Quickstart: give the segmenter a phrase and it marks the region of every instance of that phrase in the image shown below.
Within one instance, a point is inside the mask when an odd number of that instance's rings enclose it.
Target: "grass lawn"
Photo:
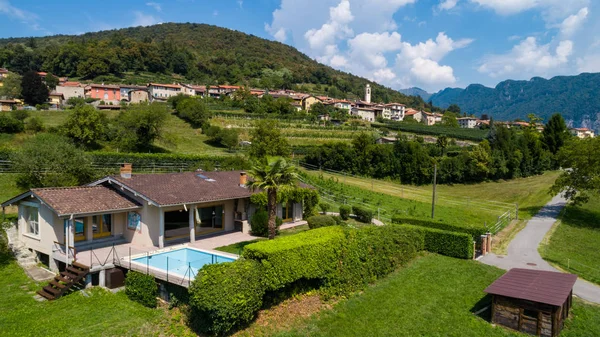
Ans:
[[[38,302],[32,296],[42,285],[36,283],[27,277],[23,271],[6,251],[4,232],[0,236],[0,287],[3,293],[0,303],[0,336],[56,336],[60,335],[79,336],[87,335],[92,336],[152,336],[191,335],[188,329],[180,323],[178,317],[170,317],[165,309],[150,309],[128,299],[123,291],[115,294],[99,288],[93,288],[84,292],[76,292],[51,302]]]
[[[375,284],[362,293],[341,301],[330,310],[324,310],[310,318],[295,323],[294,328],[284,332],[267,333],[264,335],[289,336],[477,336],[527,336],[499,327],[495,327],[472,312],[487,305],[489,299],[485,297],[483,290],[504,272],[500,269],[475,262],[450,258],[431,254],[427,254],[416,259],[407,266]],[[560,336],[596,336],[600,334],[600,307],[585,304],[575,299],[571,318]]]
[[[233,254],[241,255],[242,250],[245,246],[258,241],[267,240],[266,238],[258,238],[254,240],[245,241],[225,246],[214,248],[217,250]],[[309,230],[308,225],[303,225],[295,227],[289,229],[281,230],[276,238],[276,239],[282,237],[293,235],[301,232]]]
[[[567,206],[561,215],[560,221],[556,223],[553,229],[548,235],[540,247],[539,251],[543,258],[570,272],[578,274],[581,277],[590,281],[600,284],[600,243],[600,200],[596,199],[591,199],[588,203],[580,207],[571,206]]]

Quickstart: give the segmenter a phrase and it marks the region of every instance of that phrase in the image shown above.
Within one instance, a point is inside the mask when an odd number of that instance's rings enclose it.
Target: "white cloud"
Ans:
[[[218,10],[214,10],[212,15],[214,16],[218,16],[219,14]]]
[[[161,12],[162,10],[161,4],[154,2],[147,2],[146,5],[151,7],[155,9],[157,12]]]
[[[399,54],[399,59],[412,60],[421,57],[421,58],[430,59],[434,61],[439,61],[450,52],[456,49],[464,48],[474,41],[471,39],[463,39],[455,41],[447,36],[444,32],[440,32],[434,42],[431,38],[424,42],[419,43],[414,46],[406,42],[402,43],[401,54]]]
[[[11,5],[10,1],[6,0],[0,0],[0,13],[5,15],[12,19],[18,20],[27,25],[31,28],[37,31],[43,31],[48,34],[51,34],[47,29],[42,28],[38,22],[40,17],[34,13],[29,12],[16,7]]]
[[[350,10],[350,2],[347,0],[342,0],[338,6],[330,8],[329,13],[330,13],[328,22],[322,25],[320,29],[310,29],[304,34],[304,38],[308,41],[310,48],[314,50],[319,50],[336,42],[337,39],[341,39],[349,37],[353,35],[353,31],[347,26],[354,18]]]
[[[150,26],[156,24],[160,22],[160,19],[151,15],[138,11],[134,11],[133,13],[135,18],[132,24],[132,26],[136,27],[139,26]]]
[[[456,82],[453,72],[453,67],[442,65],[430,59],[418,58],[412,60],[412,66],[410,71],[413,76],[422,83],[430,85],[452,84]]]
[[[444,0],[438,5],[438,9],[441,10],[450,10],[454,8],[457,4],[459,0]]]
[[[564,20],[560,25],[561,34],[566,37],[570,37],[580,28],[587,18],[589,12],[587,7],[583,7],[578,13],[571,15]]]
[[[237,3],[240,9],[243,9],[243,0],[238,0]]]
[[[600,72],[600,54],[591,54],[578,58],[577,61],[577,69],[579,73],[587,72],[591,73]]]
[[[535,37],[528,37],[512,49],[509,53],[502,55],[493,55],[486,58],[483,63],[478,69],[479,72],[488,74],[492,77],[497,77],[511,74],[521,77],[535,75],[546,75],[554,73],[567,63],[569,58],[573,52],[573,42],[570,40],[563,40],[552,50],[552,44],[539,45]]]
[[[396,32],[391,33],[385,32],[383,33],[363,33],[358,35],[352,39],[348,40],[348,45],[350,49],[350,54],[353,60],[360,63],[365,66],[371,68],[383,68],[387,66],[387,60],[384,53],[398,50],[402,47],[401,35]]]
[[[478,4],[483,7],[491,8],[498,13],[503,15],[514,14],[523,11],[531,9],[539,5],[542,0],[470,0],[473,2]]]
[[[395,79],[396,75],[391,69],[387,68],[383,68],[374,72],[372,77],[376,82],[383,83],[388,83]]]

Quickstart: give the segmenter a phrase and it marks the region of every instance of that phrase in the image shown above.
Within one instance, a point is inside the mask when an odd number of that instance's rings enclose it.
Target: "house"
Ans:
[[[91,98],[106,101],[115,101],[117,102],[121,100],[120,87],[116,85],[92,84],[90,84],[85,87],[85,96]]]
[[[131,102],[129,98],[130,96],[130,92],[138,90],[142,90],[147,91],[147,87],[146,86],[128,85],[121,85],[120,88],[120,94],[121,100],[126,100]]]
[[[4,68],[0,68],[0,79],[4,78],[8,76],[9,72],[8,70]]]
[[[376,117],[376,111],[374,108],[370,107],[358,106],[353,107],[351,111],[351,115],[355,116],[359,116],[362,119],[371,122],[375,121]]]
[[[10,111],[17,107],[18,102],[14,100],[1,100],[0,98],[0,111]]]
[[[128,93],[127,99],[130,103],[135,104],[149,101],[149,95],[148,91],[144,88],[142,89],[138,89],[130,90]]]
[[[425,112],[421,112],[422,116],[423,114],[422,122],[424,122],[427,126],[431,126],[442,122],[443,114]]]
[[[67,100],[71,98],[85,98],[85,90],[83,85],[79,82],[69,82],[67,81],[56,87],[55,91],[58,93],[63,94],[64,99]]]
[[[64,101],[64,95],[55,91],[53,91],[49,93],[49,97],[48,100],[49,104],[57,107],[57,108],[63,105]]]
[[[308,112],[313,104],[320,103],[322,103],[322,101],[318,98],[314,96],[310,95],[307,96],[302,98],[301,102],[303,110],[307,111]]]
[[[302,111],[302,105],[299,103],[294,101],[294,102],[291,103],[292,107],[294,107],[298,112]]]
[[[397,142],[397,138],[395,137],[381,137],[376,140],[377,145],[378,144],[393,144]]]
[[[334,107],[343,110],[347,110],[345,111],[350,112],[352,108],[352,104],[350,101],[346,100],[333,100],[332,102]]]
[[[406,108],[404,104],[396,103],[389,103],[384,106],[390,110],[391,118],[389,119],[396,121],[403,121],[406,112]]]
[[[554,337],[559,335],[572,305],[572,290],[577,279],[577,275],[548,271],[513,268],[484,290],[492,296],[491,322],[522,332],[540,336]]]
[[[150,96],[153,100],[157,99],[158,100],[166,100],[170,97],[175,96],[183,92],[182,86],[178,84],[168,84],[148,83],[148,91]]]
[[[405,119],[408,120],[414,120],[418,122],[422,122],[425,118],[425,116],[424,112],[409,108],[410,109],[406,109],[405,115]]]
[[[36,252],[41,259],[48,261],[51,269],[56,270],[63,261],[67,262],[65,243],[76,250],[94,243],[126,242],[137,247],[160,248],[186,240],[193,242],[204,235],[233,231],[239,222],[245,228],[248,220],[259,207],[250,203],[250,196],[256,192],[246,187],[248,177],[244,171],[194,172],[152,174],[132,174],[131,164],[122,164],[120,175],[108,176],[85,186],[58,188],[46,188],[32,189],[3,203],[1,207],[18,206],[18,238],[24,246]],[[277,214],[285,222],[300,220],[302,216],[302,203],[297,203],[278,204]]]
[[[581,139],[590,138],[596,137],[595,136],[594,131],[590,129],[586,128],[571,128],[570,131],[572,135],[577,137]]]
[[[458,123],[461,128],[465,128],[472,129],[476,127],[478,123],[478,122],[477,118],[471,117],[464,117],[462,118],[457,118]]]

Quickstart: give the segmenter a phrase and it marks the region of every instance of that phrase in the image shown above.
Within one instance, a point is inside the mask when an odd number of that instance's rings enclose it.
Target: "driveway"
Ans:
[[[489,254],[479,259],[480,262],[507,270],[514,268],[521,268],[554,271],[558,271],[542,258],[538,252],[538,247],[548,232],[556,221],[559,214],[566,204],[566,200],[562,196],[558,195],[551,200],[547,205],[542,208],[538,214],[529,221],[524,229],[520,231],[510,243],[508,247],[508,255],[504,256]],[[579,278],[574,287],[574,294],[579,297],[590,302],[600,304],[600,286],[598,286]]]

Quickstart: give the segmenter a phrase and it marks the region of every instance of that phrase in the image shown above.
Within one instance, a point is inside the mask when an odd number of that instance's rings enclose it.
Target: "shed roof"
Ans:
[[[577,279],[577,275],[548,271],[513,268],[484,290],[490,294],[532,301],[557,306],[562,306],[570,294]]]

